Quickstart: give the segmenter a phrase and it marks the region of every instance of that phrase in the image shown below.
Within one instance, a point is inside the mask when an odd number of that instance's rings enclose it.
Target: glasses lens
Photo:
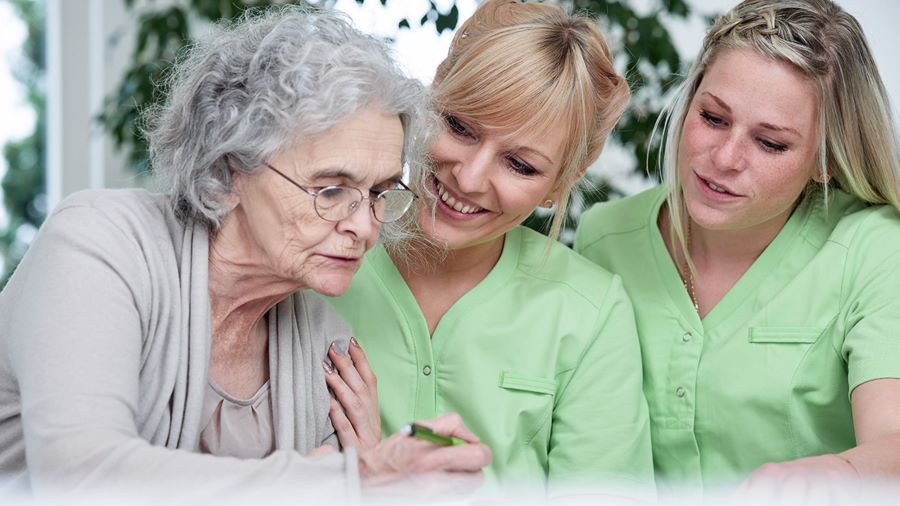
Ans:
[[[358,189],[349,187],[337,186],[331,186],[319,190],[315,198],[315,208],[320,217],[329,221],[339,221],[345,218],[354,212],[358,207],[362,199],[362,194]]]
[[[414,199],[414,194],[410,191],[403,189],[391,189],[385,191],[378,195],[374,202],[373,208],[376,219],[384,223],[389,223],[400,219],[410,207]]]

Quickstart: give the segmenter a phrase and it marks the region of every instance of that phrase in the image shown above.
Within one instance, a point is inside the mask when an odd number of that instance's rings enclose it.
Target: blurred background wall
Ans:
[[[4,154],[0,161],[4,205],[0,210],[0,274],[0,287],[25,250],[47,212],[67,194],[89,188],[146,186],[149,181],[146,158],[136,126],[139,108],[155,98],[154,81],[190,35],[209,28],[210,20],[235,16],[245,4],[285,3],[279,0],[0,0],[0,141]],[[732,6],[735,0],[558,0],[597,16],[608,36],[621,71],[627,72],[635,88],[633,104],[602,158],[591,170],[591,186],[596,190],[579,193],[569,221],[573,226],[581,210],[593,202],[632,194],[655,183],[644,170],[647,155],[654,161],[648,133],[671,87],[699,47],[708,20]],[[388,39],[410,74],[427,83],[446,51],[455,29],[477,6],[476,0],[318,0],[322,4],[346,11],[361,29]],[[838,0],[839,4],[857,17],[867,34],[894,105],[895,119],[900,98],[900,61],[895,52],[900,43],[896,22],[900,17],[900,3],[889,0]],[[542,217],[537,215],[531,224],[539,229]]]

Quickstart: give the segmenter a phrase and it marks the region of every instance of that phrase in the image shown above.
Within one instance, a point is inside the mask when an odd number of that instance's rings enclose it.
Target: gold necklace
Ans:
[[[690,267],[690,265],[685,257],[685,265],[681,275],[683,283],[695,310],[699,314],[700,310],[695,291],[694,279]],[[685,250],[689,250],[691,242],[691,221],[688,217],[686,229],[686,241]]]

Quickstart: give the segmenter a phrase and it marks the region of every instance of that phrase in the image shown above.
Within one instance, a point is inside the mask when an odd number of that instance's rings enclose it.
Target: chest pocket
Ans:
[[[748,339],[750,343],[769,344],[810,344],[816,341],[820,335],[824,332],[825,327],[802,327],[794,326],[770,327],[750,327]]]
[[[523,438],[522,443],[529,445],[534,438],[549,421],[552,415],[553,401],[556,391],[557,382],[552,379],[506,371],[501,371],[498,386],[509,394],[504,396],[503,402],[506,406],[505,412],[513,414],[515,418],[513,421],[517,435]]]
[[[752,398],[766,399],[763,403],[786,406],[790,401],[797,372],[803,365],[805,358],[825,331],[825,327],[787,326],[760,326],[749,328],[748,336],[749,346],[748,354],[744,357],[747,376],[745,380],[752,388],[753,392],[744,393]]]

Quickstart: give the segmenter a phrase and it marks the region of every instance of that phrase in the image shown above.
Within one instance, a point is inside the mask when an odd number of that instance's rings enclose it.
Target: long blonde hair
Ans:
[[[451,113],[483,125],[487,129],[510,132],[512,136],[524,132],[542,134],[561,117],[569,126],[562,164],[556,188],[562,190],[549,235],[555,240],[564,222],[571,188],[600,153],[609,134],[626,107],[630,94],[626,80],[614,70],[609,49],[595,22],[582,16],[570,15],[558,6],[534,3],[520,3],[514,0],[486,0],[457,31],[447,57],[438,68],[432,89],[434,107],[438,114]]]
[[[706,69],[721,50],[732,48],[753,50],[772,59],[790,64],[813,82],[817,95],[817,126],[818,144],[816,164],[827,193],[829,183],[871,204],[889,204],[900,211],[900,149],[888,97],[862,29],[856,19],[830,0],[746,0],[715,21],[705,37],[702,49],[657,127],[664,131],[661,161],[661,171],[668,189],[668,204],[671,229],[688,263],[692,266],[685,239],[686,219],[677,167],[680,141],[687,112]]]

